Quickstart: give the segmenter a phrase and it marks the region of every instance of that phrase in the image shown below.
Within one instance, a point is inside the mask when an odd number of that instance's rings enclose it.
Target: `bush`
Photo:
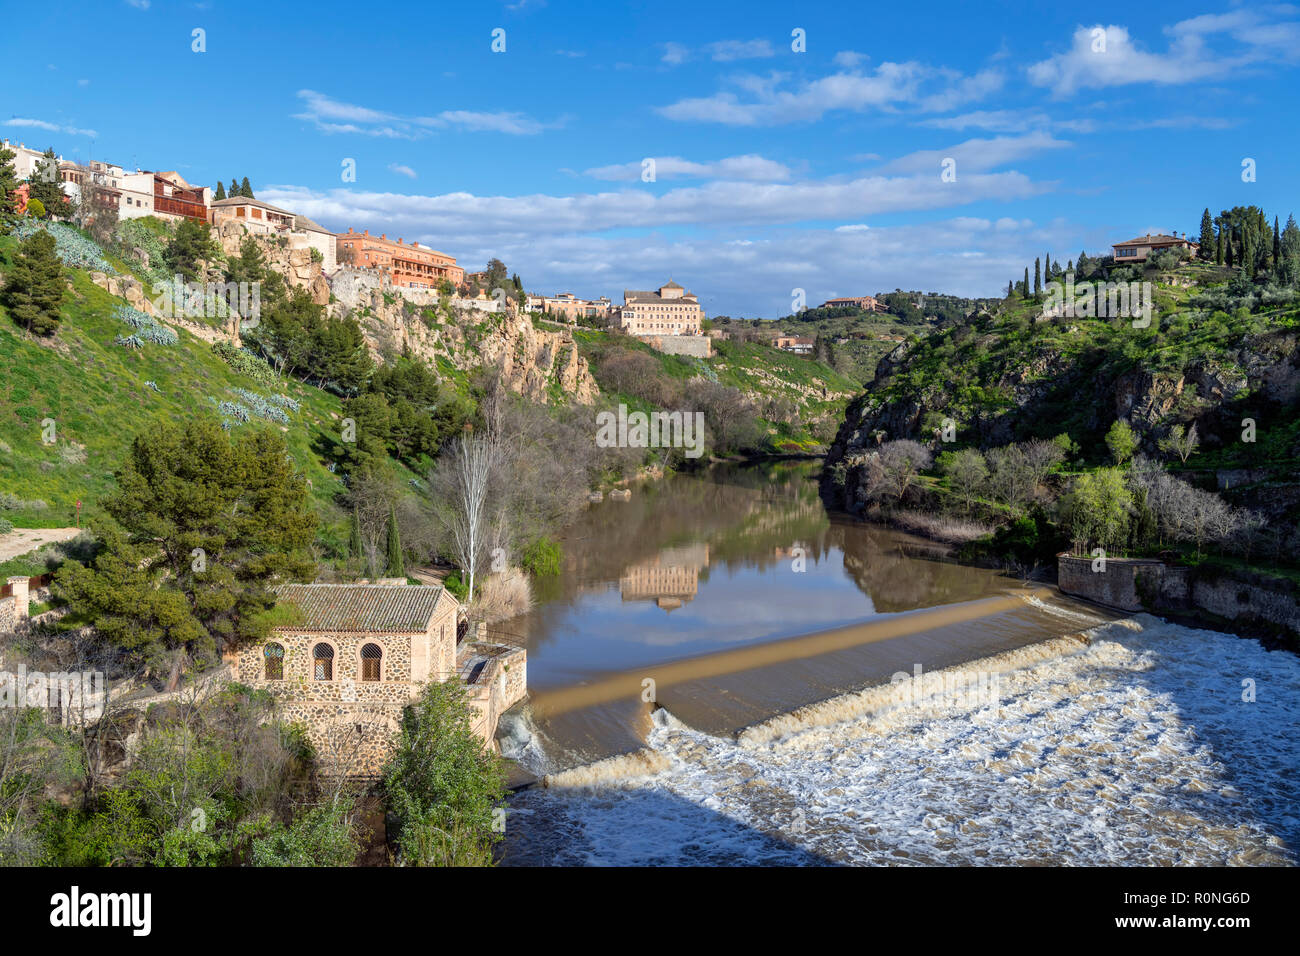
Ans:
[[[39,199],[33,198],[27,204],[27,214],[35,218],[44,218],[46,211],[44,204]]]
[[[447,591],[451,593],[459,602],[464,603],[468,596],[468,587],[467,583],[463,581],[459,571],[453,571],[444,578],[443,584]]]
[[[14,525],[7,518],[0,517],[0,535],[7,534],[14,529]]]
[[[560,573],[563,554],[562,548],[559,544],[548,537],[544,536],[532,542],[524,549],[522,557],[523,567],[530,573],[536,576],[556,575]]]

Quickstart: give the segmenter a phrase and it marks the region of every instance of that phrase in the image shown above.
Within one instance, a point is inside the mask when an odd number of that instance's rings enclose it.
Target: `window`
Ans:
[[[377,644],[368,643],[361,649],[361,681],[366,682],[377,682],[381,680],[381,664],[383,652]]]
[[[332,669],[334,650],[330,644],[320,643],[313,648],[314,670],[314,681],[332,681]]]
[[[264,652],[265,680],[283,680],[284,646],[278,643],[269,643],[265,647]]]

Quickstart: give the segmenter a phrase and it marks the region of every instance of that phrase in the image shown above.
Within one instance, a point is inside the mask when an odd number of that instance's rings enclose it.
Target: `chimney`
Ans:
[[[7,582],[11,587],[12,593],[15,603],[15,616],[19,619],[27,618],[29,614],[29,577],[22,575],[7,578]]]

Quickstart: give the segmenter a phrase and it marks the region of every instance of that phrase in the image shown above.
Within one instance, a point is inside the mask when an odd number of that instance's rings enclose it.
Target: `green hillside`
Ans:
[[[210,345],[179,329],[179,343],[169,346],[148,342],[136,350],[114,343],[134,331],[113,314],[123,302],[91,283],[85,270],[68,269],[71,285],[57,337],[41,341],[27,335],[0,312],[0,489],[25,501],[43,501],[47,507],[9,509],[3,514],[17,527],[67,526],[74,522],[76,501],[83,502],[82,523],[96,515],[97,502],[113,482],[113,474],[134,436],[161,422],[182,422],[201,412],[224,418],[218,406],[222,401],[249,407],[249,401],[232,390],[239,388],[263,397],[286,396],[299,404],[298,410],[283,409],[289,424],[280,424],[297,463],[312,483],[313,495],[322,506],[329,502],[342,485],[311,449],[335,429],[341,401],[336,396],[285,377],[269,386],[231,369]],[[18,240],[0,237],[0,269],[10,266]],[[54,424],[52,444],[41,424],[49,418]]]

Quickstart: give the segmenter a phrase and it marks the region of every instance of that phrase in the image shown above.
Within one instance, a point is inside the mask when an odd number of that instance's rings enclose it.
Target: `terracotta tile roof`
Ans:
[[[1150,235],[1139,237],[1123,242],[1114,244],[1115,246],[1144,245],[1156,243],[1179,242],[1187,242],[1191,244],[1197,244],[1191,240],[1170,235],[1161,234],[1157,235]]]
[[[283,629],[293,631],[426,632],[445,589],[436,585],[379,585],[289,584],[276,589],[279,601],[296,605],[303,614],[303,622]]]

